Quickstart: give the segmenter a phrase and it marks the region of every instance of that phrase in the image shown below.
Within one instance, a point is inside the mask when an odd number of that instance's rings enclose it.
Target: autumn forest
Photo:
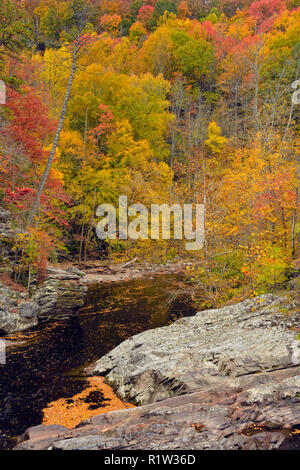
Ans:
[[[299,204],[300,176],[299,170],[300,4],[298,0],[0,0],[0,78],[6,87],[6,100],[0,106],[0,206],[9,211],[13,225],[19,232],[14,248],[18,258],[15,280],[26,285],[36,276],[43,277],[47,263],[56,263],[68,259],[83,263],[90,259],[108,259],[125,263],[133,259],[160,264],[188,260],[186,276],[208,307],[230,300],[238,300],[266,292],[288,279],[291,272],[299,267],[300,238]],[[205,204],[205,237],[203,249],[189,253],[181,240],[98,240],[95,232],[97,206],[103,202],[117,206],[119,195],[127,195],[129,204]]]

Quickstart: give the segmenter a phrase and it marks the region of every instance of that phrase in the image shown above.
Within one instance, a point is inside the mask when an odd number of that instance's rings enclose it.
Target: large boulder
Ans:
[[[75,315],[78,308],[83,307],[85,296],[87,291],[87,287],[83,279],[84,273],[75,268],[70,267],[66,270],[60,269],[48,268],[47,273],[47,278],[45,281],[38,285],[33,294],[33,298],[37,303],[39,308],[38,315],[38,319],[40,322],[44,322],[60,320],[65,320]]]
[[[0,333],[8,334],[36,326],[38,322],[46,322],[50,321],[63,320],[75,315],[77,309],[83,306],[87,288],[83,278],[85,274],[73,266],[65,270],[49,267],[47,270],[47,276],[45,281],[35,285],[36,281],[32,279],[34,287],[32,294],[32,302],[29,302],[28,296],[25,295],[27,302],[19,302],[20,295],[2,285],[2,289],[0,289]],[[0,271],[10,275],[14,270],[16,266],[16,253],[14,250],[15,240],[22,230],[13,227],[11,221],[11,214],[0,206]]]
[[[130,338],[96,363],[91,373],[104,374],[120,396],[144,405],[134,408],[111,412],[92,417],[72,430],[41,426],[33,428],[22,437],[17,449],[81,450],[114,449],[183,450],[300,449],[300,351],[296,333],[300,330],[299,295],[294,292],[283,296],[269,294],[242,302],[237,305],[198,313],[195,317],[182,319],[169,326],[148,331]]]
[[[146,404],[174,396],[197,391],[205,387],[221,385],[226,377],[231,377],[235,384],[241,384],[247,377],[260,372],[289,368],[300,362],[300,341],[297,341],[297,328],[300,332],[299,298],[295,294],[290,299],[288,294],[283,296],[266,294],[256,298],[247,300],[236,305],[200,312],[193,317],[181,319],[169,326],[146,331],[130,338],[98,361],[90,373],[106,376],[107,382],[113,386],[119,396],[139,404]]]
[[[0,282],[0,336],[17,332],[32,328],[39,323],[48,322],[67,319],[75,315],[78,309],[83,306],[85,297],[87,291],[87,287],[83,279],[84,273],[75,268],[70,268],[67,270],[48,268],[46,280],[36,286],[31,298],[25,293],[18,292]]]
[[[182,395],[144,406],[105,413],[92,417],[73,430],[69,430],[56,426],[38,426],[30,429],[22,436],[16,449],[21,450],[132,450],[136,449],[159,450],[239,450],[300,449],[300,399],[299,395],[300,379],[300,366],[291,369],[254,375],[244,390],[232,386],[229,378],[224,379],[222,387],[207,388],[192,394]]]
[[[0,330],[1,334],[9,334],[14,332],[21,331],[34,327],[38,324],[38,306],[36,302],[29,300],[27,294],[18,293],[6,286],[0,282]]]

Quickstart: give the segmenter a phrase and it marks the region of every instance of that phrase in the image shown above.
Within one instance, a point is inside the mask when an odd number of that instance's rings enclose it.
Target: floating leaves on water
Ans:
[[[131,403],[124,403],[116,396],[111,387],[104,383],[104,377],[92,377],[88,379],[89,386],[82,391],[71,398],[62,398],[56,401],[49,403],[48,407],[43,410],[44,415],[43,420],[43,425],[50,425],[55,424],[62,425],[70,429],[74,428],[76,426],[81,422],[93,416],[110,411],[134,407]]]

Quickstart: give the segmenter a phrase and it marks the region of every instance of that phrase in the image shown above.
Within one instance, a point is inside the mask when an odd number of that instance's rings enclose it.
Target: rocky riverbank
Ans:
[[[153,278],[157,276],[183,274],[186,265],[182,263],[162,265],[152,265],[148,263],[140,264],[129,263],[129,265],[115,264],[105,265],[95,261],[85,265],[83,270],[71,263],[64,264],[60,267],[47,267],[46,280],[32,286],[30,297],[25,290],[21,293],[0,282],[0,334],[9,334],[28,329],[45,322],[64,320],[74,315],[83,304],[89,284],[107,284],[149,278]]]
[[[2,281],[0,279],[0,336],[14,333],[32,328],[43,322],[62,320],[74,315],[77,310],[83,305],[87,287],[84,279],[85,273],[74,267],[69,267],[65,269],[54,268],[48,267],[45,280],[38,283],[34,281],[30,289],[30,294],[20,285],[15,284],[11,279],[11,275],[16,268],[17,262],[17,254],[14,249],[15,242],[21,231],[11,225],[9,212],[0,207],[0,273]]]
[[[26,293],[18,292],[0,282],[0,336],[3,334],[8,334],[32,328],[38,324],[38,304],[35,302],[30,300],[28,295]]]
[[[135,263],[131,261],[131,262],[123,264],[112,264],[104,265],[98,262],[92,262],[84,266],[85,276],[86,283],[108,283],[129,281],[137,279],[152,278],[156,276],[171,274],[183,274],[188,263],[179,262],[156,265],[148,263]]]
[[[91,374],[104,375],[120,397],[142,405],[136,408],[108,413],[91,418],[71,431],[59,426],[38,426],[27,430],[17,449],[269,449],[300,448],[300,341],[296,338],[300,331],[299,290],[278,294],[268,294],[231,306],[200,312],[196,316],[181,319],[169,326],[147,331],[127,340],[97,362],[91,370]]]
[[[75,315],[78,309],[83,306],[87,288],[84,272],[72,267],[64,269],[47,268],[47,278],[43,283],[39,284],[33,292],[32,298],[35,300],[38,306],[38,318],[39,322],[45,322],[63,320]]]
[[[40,323],[62,320],[74,316],[79,308],[83,306],[87,288],[84,278],[84,273],[74,268],[68,268],[67,270],[48,268],[46,279],[33,288],[30,297],[27,292],[18,292],[12,288],[7,286],[0,282],[0,334],[5,335],[22,331],[35,327]]]
[[[223,385],[224,378],[228,377],[240,386],[248,377],[262,372],[292,367],[294,354],[298,357],[300,365],[300,342],[295,331],[300,330],[299,299],[296,292],[281,296],[266,294],[256,298],[246,300],[236,305],[200,312],[193,317],[181,319],[169,326],[144,332],[127,340],[97,362],[91,372],[106,376],[108,383],[112,384],[120,396],[140,404],[150,403],[184,393],[191,393],[208,386]]]

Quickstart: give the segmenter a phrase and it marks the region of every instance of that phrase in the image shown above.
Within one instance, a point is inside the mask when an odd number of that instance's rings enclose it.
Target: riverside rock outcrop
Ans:
[[[300,427],[300,399],[297,395],[300,383],[300,366],[294,370],[266,373],[249,385],[249,390],[242,390],[232,386],[228,380],[224,381],[223,386],[204,389],[196,393],[178,396],[149,405],[101,414],[93,417],[72,430],[55,426],[39,426],[28,429],[22,437],[15,450],[133,450],[137,449],[158,450],[239,450],[300,449],[299,431]],[[265,393],[262,393],[262,387],[266,387]]]
[[[47,268],[47,278],[35,287],[31,297],[24,293],[17,292],[0,282],[0,335],[12,333],[32,328],[41,323],[54,321],[65,320],[75,315],[79,308],[83,306],[85,297],[87,291],[87,287],[83,279],[84,273],[75,268],[61,269]]]
[[[300,329],[299,298],[298,293],[282,295],[266,294],[256,298],[246,300],[236,305],[200,312],[193,317],[183,318],[168,326],[146,331],[127,340],[97,362],[91,373],[106,376],[108,383],[112,385],[120,397],[131,400],[138,404],[146,404],[181,394],[194,392],[204,387],[222,385],[225,377],[231,377],[238,386],[246,377],[261,372],[292,367],[300,360],[300,341],[297,341],[297,333]]]
[[[75,315],[77,310],[83,306],[87,288],[84,278],[85,273],[74,267],[63,269],[47,267],[46,280],[37,284],[35,280],[31,289],[31,296],[25,293],[17,292],[0,282],[0,336],[3,334],[9,334],[31,328],[40,323],[67,319]],[[6,275],[11,275],[16,266],[16,253],[13,248],[17,237],[22,231],[12,226],[10,212],[0,207],[0,271]]]
[[[49,268],[47,270],[47,277],[45,281],[38,285],[33,294],[33,298],[38,305],[38,318],[39,322],[47,322],[67,319],[75,315],[77,310],[83,306],[85,297],[87,291],[87,287],[83,280],[84,273],[75,268],[72,267],[65,270],[61,269]]]
[[[97,362],[90,373],[104,375],[120,396],[143,405],[135,408],[101,414],[82,423],[73,430],[41,426],[30,428],[21,439],[17,449],[50,449],[77,450],[100,449],[196,450],[215,449],[227,450],[236,449],[300,449],[300,353],[297,335],[300,331],[299,292],[283,294],[268,294],[227,307],[200,312],[195,317],[183,318],[169,326],[147,331],[127,340]]]
[[[83,306],[85,297],[87,291],[87,287],[83,279],[85,274],[75,268],[70,268],[66,270],[49,268],[48,267],[46,280],[37,285],[31,297],[26,293],[21,293],[16,291],[0,282],[0,336],[26,330],[34,327],[41,323],[54,321],[65,320],[75,315],[79,308]]]
[[[34,327],[38,324],[38,306],[36,302],[32,301],[28,298],[27,294],[16,292],[0,282],[0,334],[9,334],[14,332],[21,331]]]

